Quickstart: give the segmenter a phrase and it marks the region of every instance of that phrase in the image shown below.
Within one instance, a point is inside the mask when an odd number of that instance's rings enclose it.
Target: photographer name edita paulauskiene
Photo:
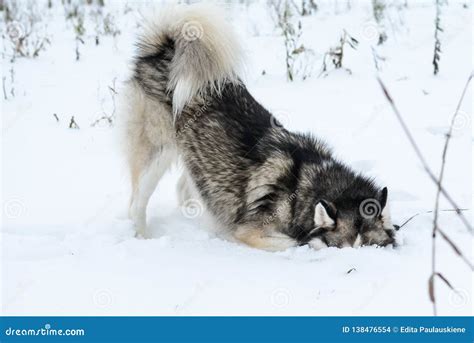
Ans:
[[[456,333],[466,333],[466,328],[462,327],[453,327],[449,326],[445,327],[433,327],[435,326],[430,327],[418,326],[420,327],[404,326],[400,326],[400,328],[399,332],[402,333]]]

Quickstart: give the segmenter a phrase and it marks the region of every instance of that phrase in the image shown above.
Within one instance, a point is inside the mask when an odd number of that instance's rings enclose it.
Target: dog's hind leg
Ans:
[[[139,86],[130,81],[124,93],[126,102],[124,107],[126,111],[125,134],[126,152],[131,178],[132,191],[129,210],[129,216],[133,221],[138,235],[146,237],[146,210],[148,202],[160,179],[176,158],[176,149],[170,109],[158,101],[154,101],[146,97]]]
[[[172,163],[176,154],[174,148],[167,147],[163,147],[160,151],[156,152],[147,160],[145,164],[140,165],[138,160],[135,165],[131,165],[132,181],[132,195],[130,204],[129,217],[133,220],[136,230],[137,235],[146,238],[146,211],[149,200],[161,178]]]

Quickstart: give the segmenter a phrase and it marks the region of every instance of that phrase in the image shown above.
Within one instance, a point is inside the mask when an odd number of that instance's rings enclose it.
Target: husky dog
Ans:
[[[326,145],[311,135],[290,132],[283,128],[271,114],[253,98],[239,78],[242,56],[239,45],[222,14],[199,4],[168,9],[148,23],[138,41],[133,73],[125,92],[129,107],[126,125],[126,137],[128,160],[131,173],[132,193],[129,212],[139,235],[146,236],[146,209],[148,201],[161,177],[175,160],[182,159],[185,171],[179,185],[182,200],[198,196],[218,223],[229,230],[236,239],[253,247],[273,251],[306,244],[317,249],[324,247],[349,247],[373,244],[383,246],[394,243],[394,233],[387,206],[387,188],[380,189],[369,179],[356,173],[333,157]]]

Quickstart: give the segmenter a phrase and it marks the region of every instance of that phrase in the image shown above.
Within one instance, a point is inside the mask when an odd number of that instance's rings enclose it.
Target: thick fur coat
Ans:
[[[223,15],[214,9],[197,5],[168,9],[148,22],[138,42],[133,75],[127,86],[125,95],[128,100],[126,131],[127,155],[131,174],[132,190],[130,214],[140,235],[146,236],[146,209],[148,201],[162,175],[175,160],[182,159],[185,170],[178,186],[182,202],[192,197],[198,198],[219,223],[241,241],[253,247],[268,250],[279,250],[298,245],[308,244],[315,248],[330,246],[344,247],[375,244],[383,246],[394,243],[394,233],[387,207],[387,189],[378,188],[373,181],[356,173],[335,158],[325,144],[311,135],[289,132],[262,106],[254,99],[238,76],[241,68],[242,56],[238,42]]]

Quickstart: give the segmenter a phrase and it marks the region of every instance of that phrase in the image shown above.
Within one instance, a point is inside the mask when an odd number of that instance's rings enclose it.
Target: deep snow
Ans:
[[[17,59],[14,64],[16,96],[2,101],[2,313],[9,315],[432,315],[427,286],[430,273],[432,214],[421,214],[400,230],[398,249],[373,247],[314,250],[302,247],[277,253],[261,252],[225,239],[219,231],[213,230],[199,208],[191,216],[177,206],[175,187],[180,168],[174,168],[161,182],[149,205],[148,220],[153,239],[135,239],[131,223],[126,218],[129,190],[127,171],[119,150],[118,125],[89,126],[104,112],[111,113],[113,106],[108,87],[115,80],[120,93],[120,82],[127,78],[138,8],[147,9],[148,3],[116,3],[106,8],[115,15],[121,35],[101,38],[101,45],[95,46],[90,23],[86,23],[86,35],[80,61],[75,61],[74,34],[59,5],[46,13],[52,45],[36,59]],[[394,224],[399,224],[414,214],[433,209],[435,189],[416,158],[377,83],[371,45],[375,46],[368,1],[351,1],[352,9],[326,2],[315,15],[303,18],[303,43],[314,50],[314,72],[311,78],[290,83],[285,80],[284,44],[263,2],[227,5],[229,17],[241,37],[248,60],[245,80],[252,94],[291,130],[310,131],[328,141],[340,158],[388,187]],[[472,71],[472,2],[451,0],[443,9],[442,57],[439,76],[432,76],[433,28],[434,8],[431,1],[408,1],[408,9],[391,9],[388,42],[375,50],[384,58],[381,74],[433,170],[439,171],[444,135],[467,77]],[[462,208],[472,208],[472,85],[462,108],[450,146],[444,184]],[[440,281],[435,282],[440,315],[472,315],[472,273],[439,238],[437,267],[459,291],[454,293]],[[332,71],[325,77],[317,77],[324,52],[338,41],[343,28],[360,41],[357,51],[348,48],[343,64],[353,72]],[[442,212],[441,225],[472,261],[472,237],[452,212]],[[11,65],[6,58],[2,61],[2,74],[8,76]],[[72,115],[81,129],[67,128]],[[441,208],[450,208],[443,199]]]

